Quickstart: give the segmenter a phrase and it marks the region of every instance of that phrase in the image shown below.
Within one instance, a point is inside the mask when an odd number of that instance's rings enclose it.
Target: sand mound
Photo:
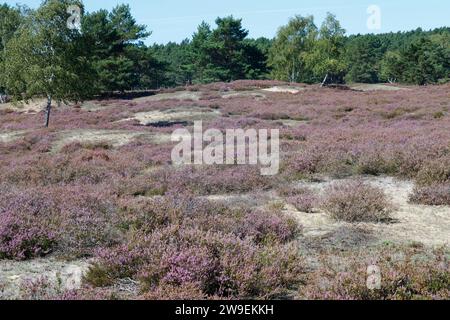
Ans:
[[[201,92],[187,91],[176,91],[178,92],[168,93],[163,93],[147,97],[138,98],[133,101],[139,102],[152,101],[174,100],[181,100],[179,101],[187,100],[196,101],[200,100],[202,94]]]
[[[296,94],[304,90],[305,90],[305,88],[294,86],[277,86],[269,88],[263,89],[262,89],[263,91],[277,93],[285,93]]]
[[[350,86],[351,89],[354,90],[366,92],[375,91],[393,91],[408,90],[410,89],[384,84],[355,84]]]
[[[246,91],[236,92],[232,91],[230,92],[226,92],[221,94],[221,97],[224,99],[240,98],[249,97],[255,98],[257,100],[261,100],[266,99],[267,96],[261,92],[255,91]]]
[[[178,124],[190,125],[193,122],[199,120],[206,120],[215,118],[220,116],[220,112],[216,110],[209,109],[197,107],[180,107],[180,108],[165,110],[157,110],[146,112],[137,113],[133,118],[125,119],[125,120],[137,120],[141,125],[150,126],[168,126]]]
[[[137,137],[145,134],[146,133],[121,130],[69,130],[61,133],[58,140],[53,147],[53,151],[58,151],[64,146],[71,143],[76,142],[89,142],[93,143],[102,142],[106,142],[112,144],[113,147],[119,147],[126,144],[130,143],[133,139]]]

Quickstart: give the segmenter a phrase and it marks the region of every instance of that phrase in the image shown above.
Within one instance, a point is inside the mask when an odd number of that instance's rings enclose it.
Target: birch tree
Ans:
[[[68,9],[76,7],[82,12],[83,6],[80,1],[66,0],[48,0],[43,2],[39,8],[31,12],[19,28],[14,36],[5,46],[3,67],[4,71],[3,84],[10,96],[15,100],[25,102],[34,97],[45,97],[47,101],[46,108],[45,127],[49,126],[51,109],[54,102],[80,101],[91,94],[91,76],[90,65],[84,49],[83,38],[79,30],[70,27],[68,23],[73,22],[73,12]]]

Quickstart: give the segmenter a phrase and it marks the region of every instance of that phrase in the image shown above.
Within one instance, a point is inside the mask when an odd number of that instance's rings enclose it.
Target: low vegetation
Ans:
[[[310,284],[299,292],[301,297],[311,299],[346,300],[425,300],[448,299],[450,284],[450,267],[448,259],[448,251],[441,249],[430,251],[422,248],[406,247],[394,247],[389,246],[370,250],[366,253],[354,252],[335,255],[331,254],[332,258],[324,256],[323,265],[311,275]],[[380,271],[380,287],[369,289],[367,285],[369,265],[375,265]]]
[[[450,202],[450,142],[449,28],[390,34],[347,36],[334,15],[329,14],[319,29],[312,18],[297,16],[279,30],[275,39],[249,39],[240,19],[232,17],[217,18],[215,27],[202,23],[192,38],[177,44],[145,46],[141,41],[151,34],[132,17],[130,6],[119,5],[110,12],[103,10],[83,14],[80,31],[67,29],[66,6],[82,2],[48,0],[36,9],[0,5],[0,98],[18,100],[35,98],[38,105],[23,109],[14,104],[0,104],[0,260],[14,267],[38,261],[83,261],[90,266],[77,288],[67,288],[45,276],[13,284],[23,298],[75,300],[102,299],[449,299],[449,248],[435,249],[429,244],[408,243],[439,227],[431,244],[448,243],[446,219]],[[203,118],[203,129],[278,129],[280,133],[280,173],[274,177],[261,176],[259,166],[242,165],[212,166],[173,164],[171,159],[173,130],[185,127],[190,130],[194,118]],[[382,287],[371,291],[366,282],[370,264],[381,268]],[[418,234],[392,235],[416,218]],[[413,85],[342,85],[351,82],[399,82]],[[385,193],[401,180],[406,186],[402,195]],[[0,281],[0,298],[8,294],[8,283]],[[158,115],[158,121],[140,121],[148,115]],[[46,129],[40,120],[47,114]]]
[[[325,195],[323,200],[322,207],[336,220],[348,222],[379,222],[387,220],[392,207],[388,199],[383,190],[379,189],[361,181],[348,181],[350,182],[337,183],[329,187],[324,191]]]

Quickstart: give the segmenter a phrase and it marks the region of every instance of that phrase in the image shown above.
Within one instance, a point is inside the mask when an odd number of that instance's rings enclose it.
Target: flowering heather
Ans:
[[[381,189],[372,186],[362,181],[357,180],[337,183],[328,187],[324,192],[325,196],[322,202],[322,208],[328,212],[333,218],[340,221],[353,222],[379,222],[388,219],[392,207],[387,197]]]
[[[55,235],[44,226],[40,225],[36,225],[32,218],[17,215],[10,212],[2,212],[0,215],[0,259],[16,259],[21,260],[36,257],[43,256],[51,252],[55,242]]]
[[[450,103],[450,85],[415,87],[410,90],[362,92],[299,85],[302,89],[296,94],[264,91],[259,89],[287,84],[273,81],[239,81],[178,88],[197,98],[189,100],[172,99],[168,90],[163,101],[154,96],[131,100],[109,99],[86,102],[75,107],[64,106],[54,108],[50,129],[42,129],[43,113],[21,113],[11,110],[0,112],[0,259],[24,260],[55,254],[65,258],[90,257],[94,261],[81,289],[64,292],[45,293],[46,283],[30,284],[28,292],[36,297],[68,300],[126,298],[116,289],[125,281],[131,281],[136,288],[131,298],[154,299],[287,298],[300,289],[300,298],[361,299],[448,298],[448,264],[442,255],[425,255],[430,259],[424,260],[407,250],[394,248],[387,253],[355,252],[354,259],[348,256],[350,248],[371,242],[352,237],[339,253],[321,253],[308,233],[302,234],[302,227],[281,209],[287,203],[306,213],[322,207],[335,219],[351,222],[377,222],[388,218],[391,206],[383,191],[361,181],[343,180],[327,188],[322,200],[312,190],[294,187],[301,180],[316,180],[367,175],[387,175],[415,181],[416,187],[410,197],[410,203],[428,205],[449,205]],[[281,171],[277,177],[262,177],[258,166],[172,166],[170,134],[181,125],[156,127],[142,125],[134,119],[135,113],[189,109],[215,110],[215,117],[203,120],[204,129],[280,129]],[[365,260],[379,256],[380,267],[386,275],[386,285],[380,293],[365,290]],[[263,200],[253,201],[257,197],[281,197],[278,207],[262,206]],[[344,270],[325,267],[341,253]],[[347,238],[335,232],[333,239],[321,240],[335,243]],[[389,260],[395,253],[412,259]],[[95,132],[105,133],[106,140],[100,141]],[[303,260],[304,248],[308,251],[308,259]],[[241,196],[252,201],[234,200]],[[94,137],[92,142],[84,141],[85,137]]]
[[[141,296],[140,299],[147,300],[168,300],[166,301],[175,300],[205,300],[208,298],[202,291],[198,283],[185,283],[180,285],[163,284],[159,286],[152,291],[146,293]],[[219,297],[213,297],[213,299],[217,299]]]
[[[286,243],[295,239],[295,238],[299,233],[299,227],[297,223],[294,219],[288,218],[280,212],[275,212],[271,213],[263,211],[252,211],[243,217],[242,221],[239,221],[238,232],[242,237],[249,237],[258,243],[269,243],[273,241],[281,243]]]
[[[95,190],[83,187],[76,186],[69,188],[62,187],[40,188],[21,190],[2,185],[0,195],[0,257],[21,260],[45,255],[54,251],[70,255],[81,256],[92,254],[92,249],[101,245],[107,245],[114,241],[114,232],[109,228],[114,220],[114,207]]]
[[[209,296],[240,297],[262,296],[273,293],[274,289],[282,291],[294,283],[301,273],[301,265],[294,250],[278,245],[273,248],[274,255],[269,255],[266,248],[257,246],[249,239],[241,239],[233,235],[216,232],[203,231],[195,228],[181,228],[172,226],[167,228],[157,230],[147,236],[141,233],[134,234],[128,245],[100,251],[98,257],[99,263],[87,276],[91,283],[95,283],[100,274],[104,274],[109,280],[126,277],[134,277],[140,279],[144,292],[151,292],[160,286],[173,285],[183,286],[192,283],[198,283],[204,294]],[[286,273],[271,274],[278,268]],[[263,281],[270,282],[270,286],[261,285]]]
[[[47,225],[45,220],[51,216],[51,213],[47,211],[53,204],[51,200],[44,197],[33,197],[32,195],[10,190],[6,186],[0,185],[0,259],[13,259],[22,260],[35,257],[43,256],[51,252],[55,245],[55,231]]]
[[[420,187],[416,187],[411,195],[409,199],[411,203],[427,205],[436,206],[450,206],[450,184],[435,184],[427,186]]]
[[[201,195],[235,193],[241,193],[266,189],[270,188],[270,181],[268,177],[261,176],[259,168],[255,166],[236,165],[238,166],[209,166],[201,167],[191,166],[183,168],[173,173],[169,181],[171,189],[177,189],[188,190],[193,193]]]
[[[118,176],[122,177],[133,176],[140,172],[144,168],[143,164],[136,161],[130,153],[124,154],[115,151],[101,150],[90,150],[84,149],[78,152],[66,154],[53,154],[47,153],[39,156],[33,155],[23,157],[10,163],[9,170],[0,173],[2,180],[11,184],[36,186],[37,185],[68,184],[75,183],[96,184],[101,183]]]
[[[440,158],[431,160],[426,162],[418,173],[416,178],[416,182],[420,185],[441,184],[450,182],[450,156]]]
[[[292,205],[299,211],[307,213],[312,213],[319,203],[319,197],[311,189],[305,188],[281,187],[278,191],[279,195],[285,198],[286,202],[291,205]]]

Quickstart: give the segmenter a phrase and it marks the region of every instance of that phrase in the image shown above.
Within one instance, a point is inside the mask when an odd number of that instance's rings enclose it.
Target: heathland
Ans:
[[[448,242],[450,237],[450,86],[360,85],[334,88],[269,81],[237,81],[164,90],[152,96],[129,99],[104,99],[75,104],[62,104],[54,110],[50,128],[42,128],[44,100],[35,100],[26,105],[1,104],[0,111],[0,296],[4,298],[67,299],[283,298],[296,299],[448,299],[450,283]],[[193,122],[201,119],[205,128],[260,128],[280,130],[281,154],[280,174],[262,177],[258,166],[234,165],[202,166],[171,164],[171,133],[177,128],[191,129]],[[382,279],[381,289],[369,290],[367,286],[367,268],[372,265],[380,267]]]

